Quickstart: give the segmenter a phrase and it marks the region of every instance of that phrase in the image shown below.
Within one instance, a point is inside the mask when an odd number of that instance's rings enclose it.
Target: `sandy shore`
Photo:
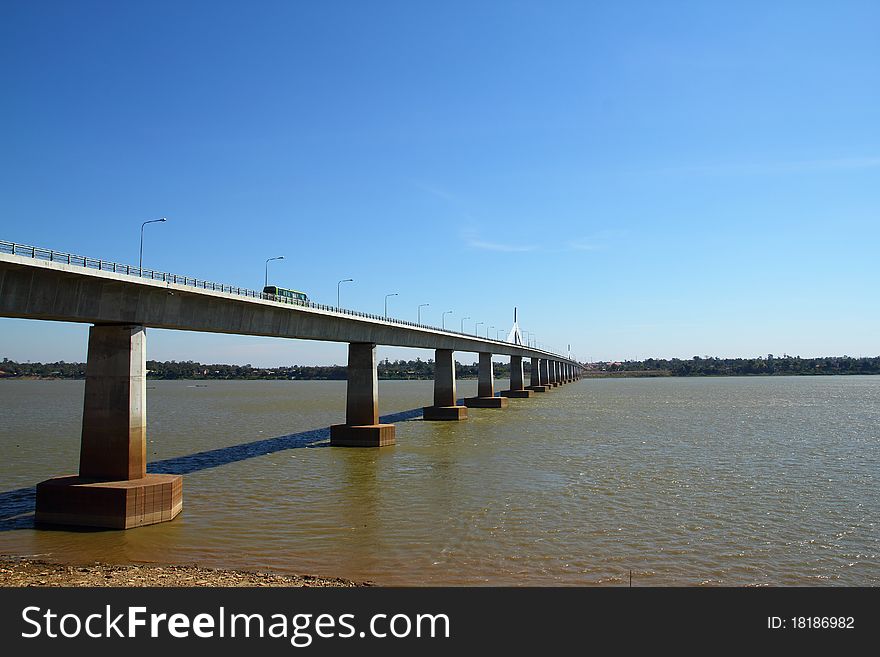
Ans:
[[[206,569],[197,566],[141,564],[131,565],[115,565],[99,563],[84,565],[60,564],[0,555],[0,587],[26,587],[35,586],[58,587],[191,587],[195,586],[214,587],[346,587],[369,586],[368,582],[357,582],[336,578],[327,578],[304,575],[284,576],[275,574],[243,571]]]

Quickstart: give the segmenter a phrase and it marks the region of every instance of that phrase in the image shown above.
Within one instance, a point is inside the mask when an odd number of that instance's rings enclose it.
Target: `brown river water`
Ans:
[[[179,563],[343,577],[391,585],[624,585],[632,571],[633,585],[880,585],[880,377],[833,377],[604,379],[582,381],[527,400],[512,400],[508,410],[470,409],[471,420],[459,423],[425,423],[416,412],[396,416],[397,446],[380,449],[329,448],[327,427],[344,419],[345,382],[277,381],[148,382],[148,451],[152,471],[184,473],[184,510],[175,521],[126,531],[68,531],[33,527],[33,485],[40,480],[77,470],[83,391],[82,381],[0,381],[0,552],[52,560]],[[426,381],[380,381],[380,410],[385,416],[430,404],[433,383]],[[459,396],[475,395],[475,381],[459,381]]]

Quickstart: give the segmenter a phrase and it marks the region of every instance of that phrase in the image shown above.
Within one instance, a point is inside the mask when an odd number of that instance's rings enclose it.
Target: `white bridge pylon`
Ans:
[[[514,322],[512,328],[509,333],[506,339],[506,342],[519,345],[523,344],[521,331],[520,330],[517,319],[517,310],[515,307],[514,312]]]

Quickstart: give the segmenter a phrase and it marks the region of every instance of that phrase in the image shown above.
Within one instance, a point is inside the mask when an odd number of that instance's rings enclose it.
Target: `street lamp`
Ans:
[[[276,256],[278,257],[273,257],[266,260],[265,267],[265,279],[264,288],[268,286],[268,263],[271,261],[284,259],[284,256]]]
[[[340,301],[340,287],[342,283],[349,282],[353,282],[353,279],[349,278],[350,279],[345,279],[338,282],[337,287],[337,309],[341,308]]]
[[[487,327],[486,335],[486,339],[489,339],[489,332],[490,330],[495,328],[494,325],[492,326]]]
[[[418,320],[417,322],[420,326],[421,324],[420,314],[422,306],[423,307],[425,307],[431,305],[428,303],[423,303],[425,304],[420,304],[418,307]]]
[[[384,315],[387,320],[388,314],[387,306],[388,304],[388,298],[394,296],[398,296],[398,293],[393,293],[385,295],[385,311]]]
[[[454,311],[450,310],[442,313],[441,317],[442,329],[445,330],[445,315],[453,313],[453,312]]]
[[[484,324],[484,322],[477,322],[475,325],[475,331],[474,335],[477,336],[478,334],[478,328],[479,326]]]
[[[502,339],[498,335],[504,331],[502,329],[498,329],[496,332],[496,340],[500,340]]]
[[[143,244],[144,227],[148,224],[153,223],[166,222],[168,219],[163,217],[159,219],[146,221],[142,223],[140,239],[139,258],[139,272],[142,276],[142,266]]]
[[[463,325],[465,320],[471,319],[469,316],[467,317],[462,318],[461,323],[461,328],[460,332],[464,334],[464,330]]]

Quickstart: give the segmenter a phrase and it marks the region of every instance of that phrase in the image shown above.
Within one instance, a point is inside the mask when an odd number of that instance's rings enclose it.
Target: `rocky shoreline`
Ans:
[[[294,575],[290,576],[258,572],[210,569],[192,565],[169,565],[147,564],[116,565],[96,562],[89,564],[65,564],[8,556],[0,556],[0,587],[349,587],[370,586],[371,582],[356,582],[339,578],[329,578],[306,575]]]

